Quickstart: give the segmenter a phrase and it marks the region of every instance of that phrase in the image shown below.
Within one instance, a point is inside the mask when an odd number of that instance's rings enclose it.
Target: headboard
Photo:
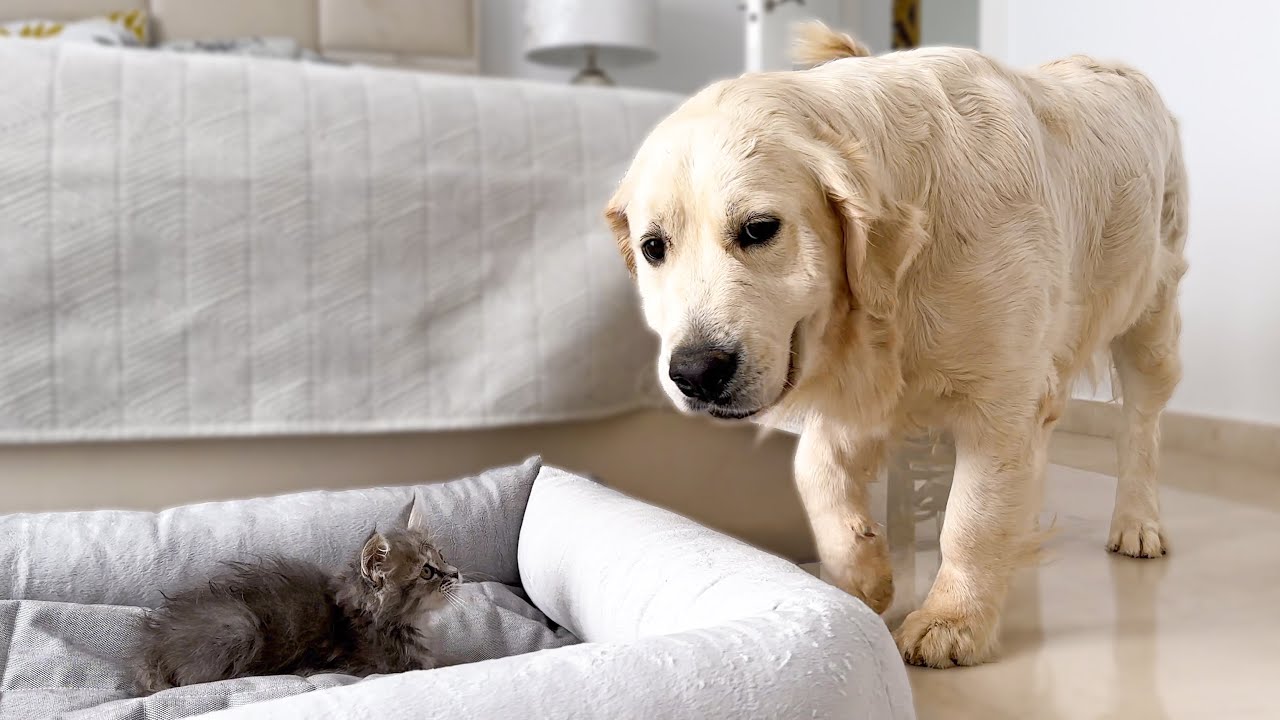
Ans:
[[[174,40],[210,40],[252,36],[292,37],[304,47],[336,59],[458,73],[478,73],[478,0],[3,0],[0,4],[0,21],[39,19],[66,21],[100,16],[110,12],[143,9],[150,15],[153,43]]]

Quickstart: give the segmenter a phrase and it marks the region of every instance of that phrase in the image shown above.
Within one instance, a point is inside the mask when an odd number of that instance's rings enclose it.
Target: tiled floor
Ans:
[[[1110,555],[1103,550],[1114,492],[1115,453],[1112,441],[1059,433],[1053,446],[1045,509],[1056,516],[1057,533],[1047,545],[1045,562],[1019,575],[1005,611],[1002,652],[996,661],[979,667],[942,670],[909,669],[920,720],[1091,719],[1204,718],[1208,720],[1280,719],[1280,474],[1173,452],[1162,458],[1162,498],[1171,554],[1162,560],[1142,561]],[[890,623],[923,598],[938,564],[936,519],[916,525],[915,540],[894,553],[900,604],[888,613]],[[905,513],[943,504],[936,491],[928,501],[890,505]],[[405,454],[404,468],[417,456]]]
[[[1020,574],[1006,608],[999,661],[978,667],[943,670],[910,669],[920,719],[1079,718],[1280,718],[1280,476],[1246,467],[1169,453],[1162,462],[1162,497],[1165,525],[1172,547],[1168,558],[1142,561],[1110,555],[1103,550],[1114,493],[1114,449],[1110,440],[1060,434],[1055,441],[1045,509],[1056,516],[1057,533],[1048,544],[1045,562]],[[898,577],[899,595],[922,599],[937,565],[936,534],[917,534],[914,578]]]

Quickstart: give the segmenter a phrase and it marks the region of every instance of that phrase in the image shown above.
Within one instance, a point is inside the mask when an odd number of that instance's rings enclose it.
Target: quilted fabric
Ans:
[[[635,296],[599,213],[642,137],[679,99],[665,94],[222,57],[10,41],[0,44],[0,338],[0,441],[25,441],[440,429],[590,418],[657,404],[653,340],[642,325]]]

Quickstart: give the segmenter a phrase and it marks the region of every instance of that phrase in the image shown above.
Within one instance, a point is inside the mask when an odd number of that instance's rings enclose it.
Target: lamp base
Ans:
[[[601,69],[594,67],[586,67],[579,72],[571,79],[571,84],[578,85],[611,86],[615,85],[614,81]]]
[[[586,49],[586,66],[571,80],[571,84],[578,85],[613,86],[614,82],[597,64],[597,49],[589,45]]]

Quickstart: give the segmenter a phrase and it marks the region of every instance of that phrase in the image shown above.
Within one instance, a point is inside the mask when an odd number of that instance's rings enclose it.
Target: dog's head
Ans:
[[[872,175],[854,139],[835,140],[832,130],[815,125],[810,110],[803,111],[765,76],[732,81],[708,88],[660,124],[643,144],[605,213],[641,293],[646,321],[662,340],[658,371],[664,389],[679,408],[727,419],[746,418],[772,408],[806,377],[834,313],[890,311],[897,270],[885,278],[879,254],[869,258],[867,250],[886,214]]]

